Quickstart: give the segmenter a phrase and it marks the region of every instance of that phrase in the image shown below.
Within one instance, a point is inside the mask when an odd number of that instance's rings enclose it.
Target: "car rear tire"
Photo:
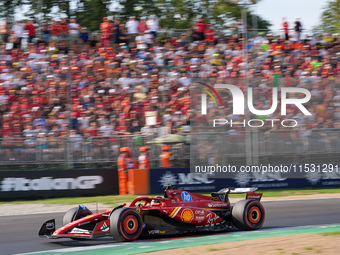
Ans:
[[[247,199],[249,200],[243,200],[238,202],[233,206],[232,211],[232,221],[233,223],[238,229],[243,230],[256,230],[258,229],[263,225],[265,217],[265,211],[261,203],[256,200],[251,200]]]
[[[119,208],[112,213],[110,217],[110,226],[111,236],[117,241],[132,241],[138,238],[142,232],[143,226],[143,222],[141,217],[139,213],[135,209],[129,208]]]

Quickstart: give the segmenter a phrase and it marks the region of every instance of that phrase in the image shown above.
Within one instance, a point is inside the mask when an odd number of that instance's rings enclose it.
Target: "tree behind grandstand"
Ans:
[[[335,30],[340,29],[340,0],[332,0],[334,1],[329,1],[325,6],[321,16],[321,23],[319,27],[318,28],[326,31],[329,30]]]
[[[55,1],[45,0],[0,0],[0,17],[13,21],[15,17],[22,16],[17,13],[21,13],[27,17],[33,17],[37,19],[51,20],[61,15],[67,16],[69,18],[73,16],[77,18],[78,22],[92,31],[98,30],[103,16],[121,17],[123,21],[128,19],[129,16],[135,16],[139,18],[143,16],[147,17],[152,14],[156,14],[160,22],[161,28],[172,28],[183,29],[191,27],[199,17],[204,17],[207,22],[214,24],[217,29],[224,29],[230,27],[237,19],[241,17],[241,10],[239,6],[225,1],[215,1],[203,0],[199,1],[191,0],[174,0],[170,1],[164,0],[117,0],[113,1],[107,0],[59,0]],[[256,15],[259,30],[260,29],[268,29],[271,24],[260,16]],[[252,15],[248,11],[248,24],[252,28]]]

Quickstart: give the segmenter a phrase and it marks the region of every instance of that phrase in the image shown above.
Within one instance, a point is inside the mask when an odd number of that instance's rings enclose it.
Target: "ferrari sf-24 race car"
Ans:
[[[86,206],[80,205],[67,211],[63,218],[62,227],[56,230],[55,227],[55,219],[47,221],[43,224],[39,232],[39,236],[45,236],[49,238],[71,238],[76,240],[85,239],[89,239],[108,236],[112,237],[118,241],[131,241],[143,236],[170,235],[204,231],[223,231],[235,227],[241,230],[254,230],[258,229],[263,225],[265,217],[265,211],[260,201],[263,193],[255,193],[256,188],[227,188],[223,189],[218,192],[214,192],[209,196],[173,189],[173,187],[167,187],[163,197],[154,197],[142,196],[135,198],[127,208],[125,203],[118,206],[111,210],[107,210],[93,214]],[[233,205],[229,202],[229,194],[239,194],[246,193],[246,199],[240,201]]]

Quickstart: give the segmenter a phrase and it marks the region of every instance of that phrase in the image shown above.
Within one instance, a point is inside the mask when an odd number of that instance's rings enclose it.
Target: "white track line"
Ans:
[[[143,241],[135,241],[133,242],[127,242],[117,243],[98,245],[90,246],[86,246],[85,250],[92,250],[96,249],[112,247],[117,246],[123,246],[135,244],[144,244],[149,242]],[[84,250],[84,246],[80,246],[82,247],[76,247],[59,249],[42,251],[39,251],[27,253],[19,253],[23,255],[36,254],[46,252],[59,252],[57,253],[69,252],[82,251]]]

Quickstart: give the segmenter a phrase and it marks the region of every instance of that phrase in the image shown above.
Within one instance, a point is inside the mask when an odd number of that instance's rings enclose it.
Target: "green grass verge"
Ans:
[[[340,235],[340,231],[334,231],[332,232],[327,232],[320,234],[323,236],[329,236]]]
[[[81,197],[72,197],[56,198],[36,200],[15,201],[7,202],[0,202],[0,204],[30,204],[34,203],[55,204],[77,204],[98,203],[102,203],[109,206],[114,206],[121,203],[128,203],[138,196],[136,195],[126,195],[122,196],[116,195],[109,195],[105,196]],[[256,191],[259,192],[263,192],[263,197],[280,197],[302,195],[308,195],[324,193],[340,193],[340,188],[327,188],[323,189],[305,189],[283,190],[274,190]],[[245,194],[234,194],[229,197],[241,198],[245,198]],[[209,193],[205,193],[206,195],[210,195]]]

